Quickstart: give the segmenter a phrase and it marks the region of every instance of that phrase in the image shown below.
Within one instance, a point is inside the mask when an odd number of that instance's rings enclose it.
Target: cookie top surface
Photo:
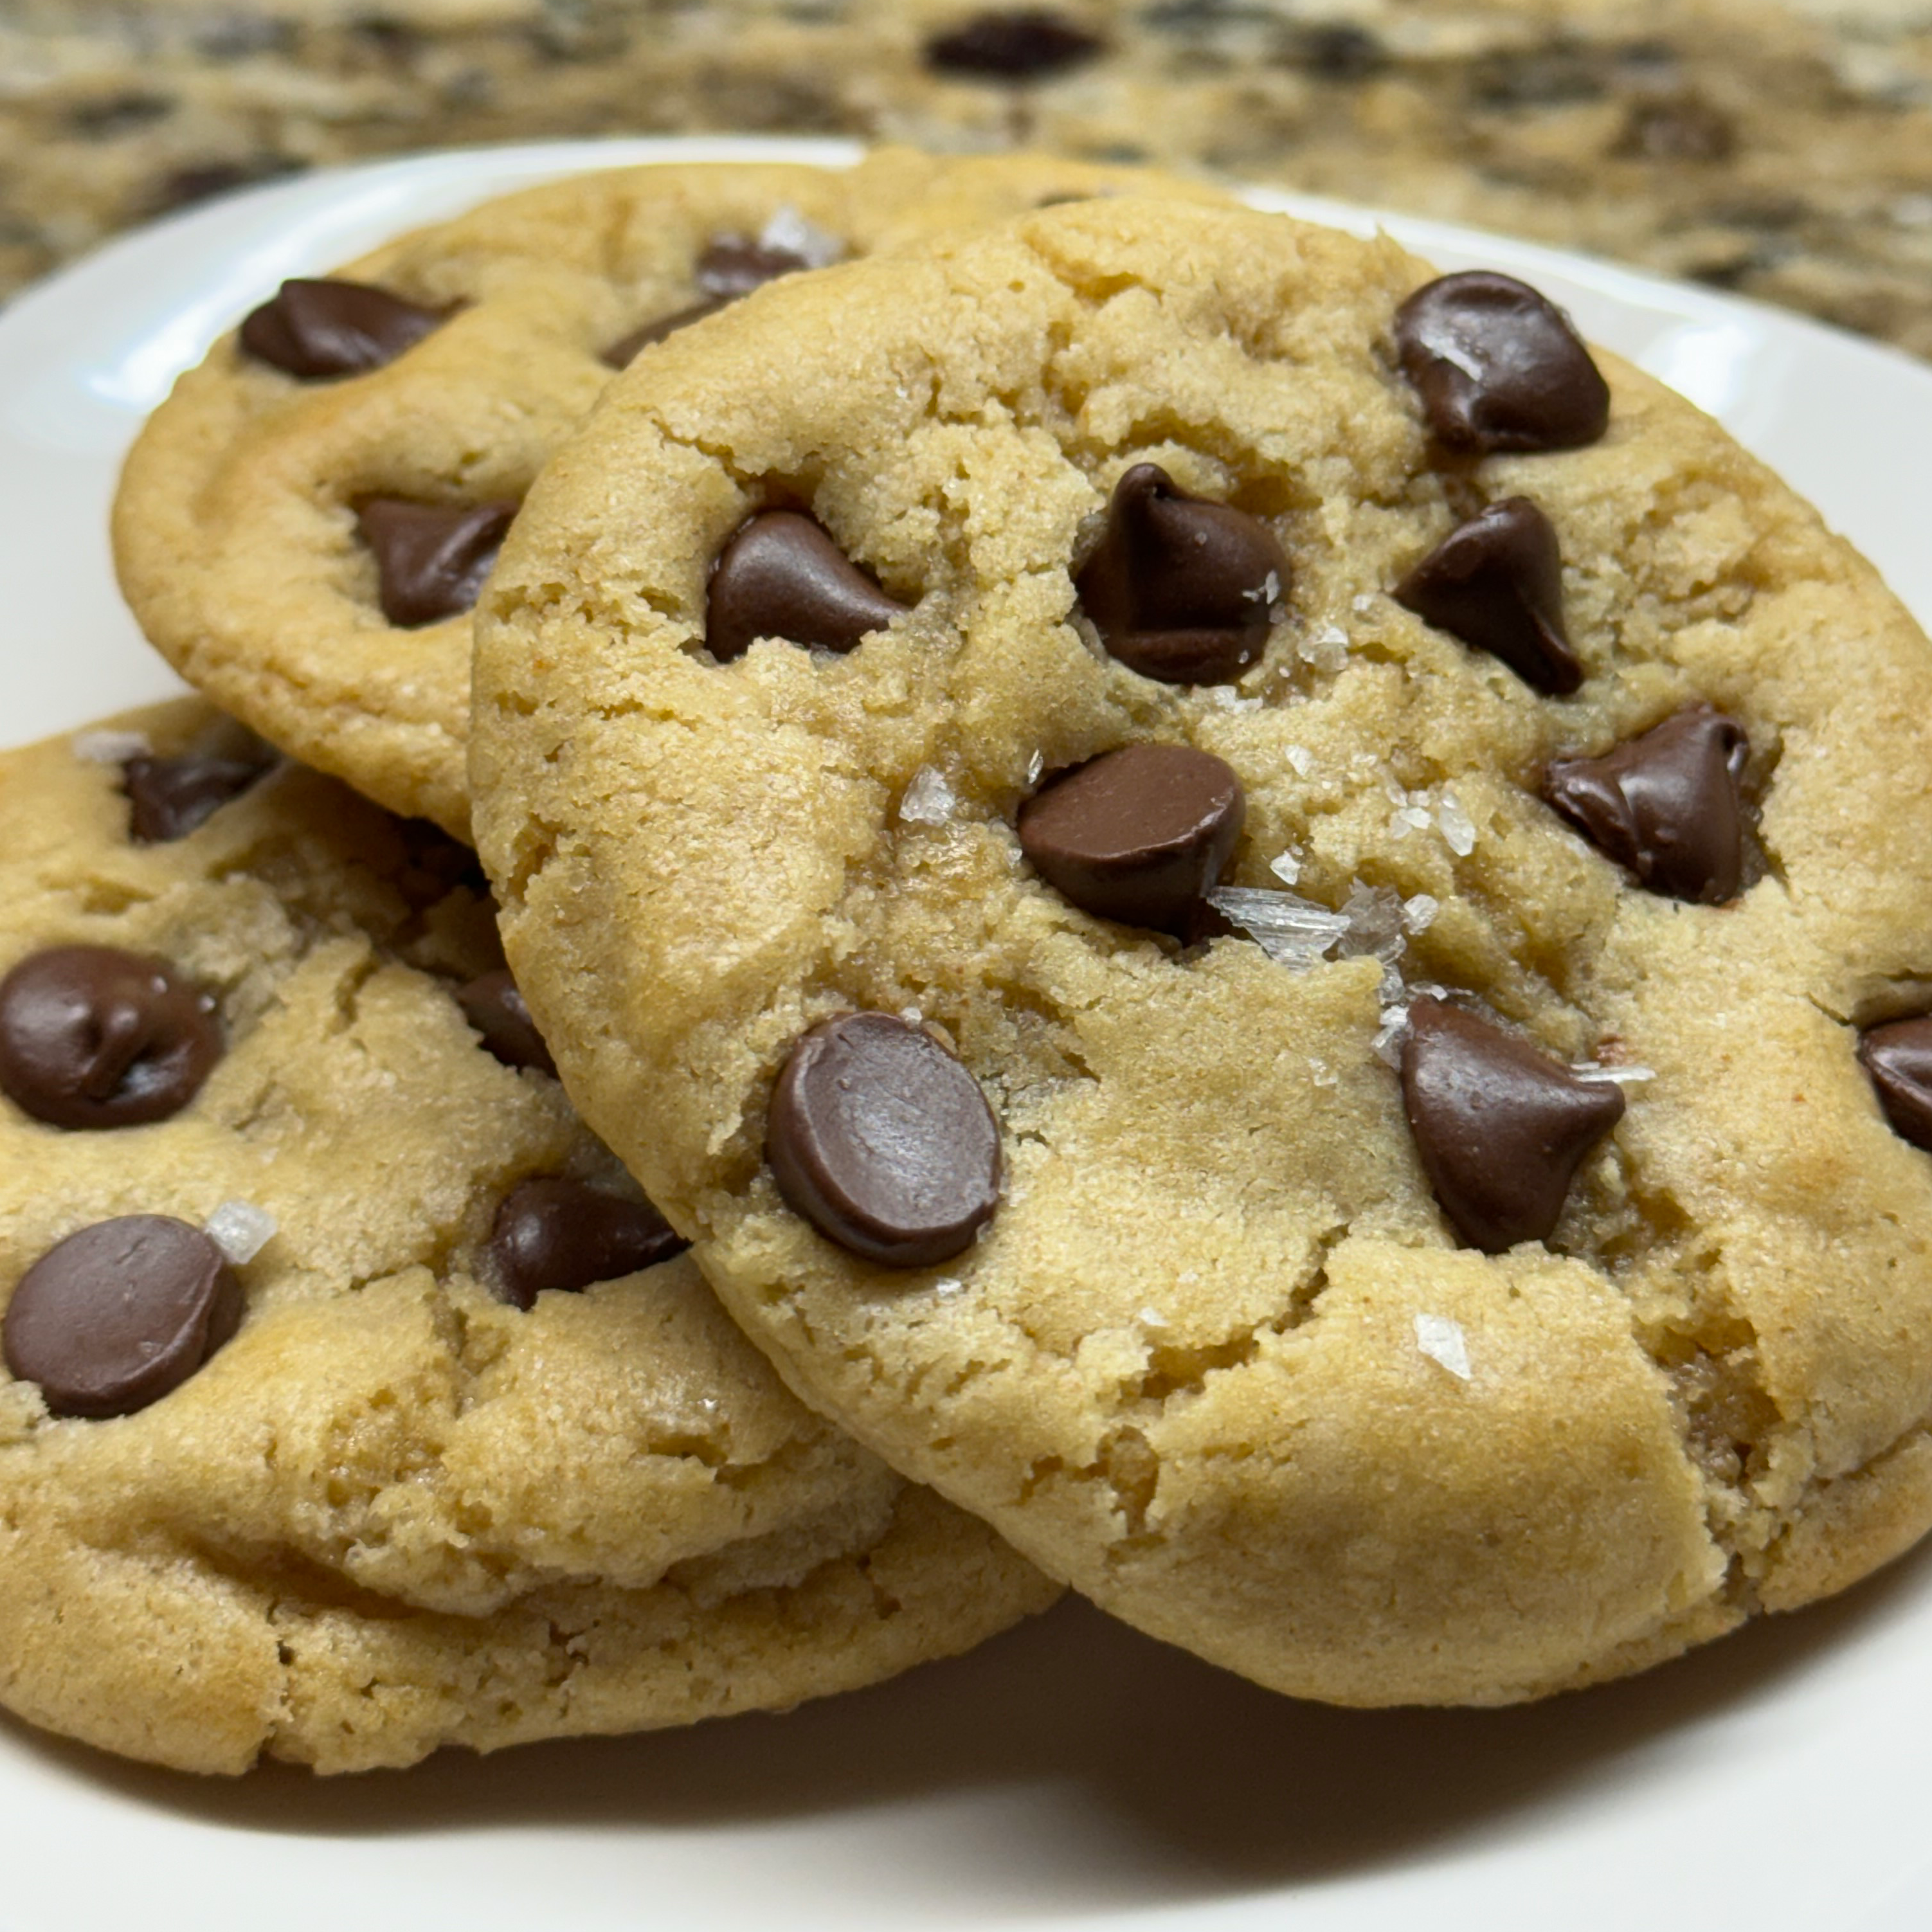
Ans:
[[[1026,155],[949,160],[885,149],[849,170],[742,164],[649,166],[572,178],[514,194],[388,244],[326,279],[290,283],[179,382],[130,452],[115,504],[114,545],[123,590],[149,638],[186,677],[286,752],[348,781],[383,805],[466,836],[470,608],[512,515],[541,464],[646,338],[689,324],[764,280],[922,235],[998,219],[1042,202],[1158,182],[1162,192],[1222,200],[1214,190],[1140,172]]]
[[[33,1720],[120,1751],[198,1770],[240,1770],[262,1753],[337,1769],[407,1762],[436,1746],[634,1728],[796,1701],[962,1647],[1039,1604],[1051,1588],[978,1523],[902,1480],[794,1400],[724,1316],[673,1235],[508,1024],[490,907],[470,855],[431,827],[403,824],[315,772],[282,764],[196,700],[0,758],[0,1138],[7,1182],[0,1192],[0,1702]],[[226,765],[226,800],[209,804],[210,769]],[[78,1095],[93,1117],[55,1123]]]
[[[509,954],[586,1114],[680,1222],[732,1312],[818,1405],[1114,1612],[1284,1690],[1352,1702],[1515,1698],[1629,1669],[1862,1574],[1932,1520],[1932,1165],[1881,1111],[1932,1065],[1871,1028],[1924,1012],[1932,916],[1932,778],[1918,722],[1932,652],[1905,611],[1810,510],[1688,404],[1576,339],[1532,291],[1431,281],[1400,250],[1250,214],[1122,202],[1046,211],[998,232],[771,288],[631,374],[554,463],[524,508],[480,622],[472,774]],[[811,520],[898,614],[847,650],[800,648],[826,626],[825,568],[752,578],[718,558],[774,506]],[[721,579],[771,633],[720,661],[705,641]],[[975,1086],[998,1132],[992,1209],[972,1119],[938,1061]],[[1130,786],[1112,761],[1140,746],[1164,757]],[[931,1047],[872,1052],[889,1025]]]

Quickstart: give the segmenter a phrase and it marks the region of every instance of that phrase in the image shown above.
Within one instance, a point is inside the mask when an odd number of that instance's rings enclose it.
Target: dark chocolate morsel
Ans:
[[[1875,1027],[1862,1034],[1857,1049],[1890,1126],[1899,1136],[1916,1147],[1932,1152],[1932,1016],[1902,1020]]]
[[[1228,682],[1256,661],[1266,646],[1272,604],[1287,590],[1289,563],[1273,536],[1260,520],[1230,506],[1181,493],[1159,465],[1141,463],[1127,470],[1114,488],[1102,540],[1078,574],[1076,586],[1082,608],[1111,655],[1142,675],[1174,685]]]
[[[1474,270],[1444,276],[1417,290],[1397,309],[1394,329],[1402,369],[1420,395],[1432,431],[1443,444],[1466,452],[1538,451],[1581,446],[1598,440],[1607,426],[1610,392],[1586,346],[1562,313],[1534,290],[1509,275]]]
[[[1217,881],[1239,837],[1244,818],[1245,796],[1235,772],[1220,758],[1183,745],[1141,743],[1106,753],[1054,779],[1022,807],[1016,826],[1022,850],[1042,876],[1071,903],[1099,916],[1188,937],[1204,894]]]
[[[998,1127],[980,1086],[959,1061],[922,1030],[886,1013],[853,1012],[817,1024],[794,1045],[775,1089],[767,1124],[765,1155],[784,1201],[831,1241],[885,1267],[916,1268],[940,1262],[964,1250],[997,1208],[1002,1166]]]
[[[433,331],[446,318],[444,313],[416,304],[372,286],[346,280],[297,278],[284,281],[277,296],[250,313],[240,327],[241,346],[252,356],[298,376],[311,378],[364,373],[386,365]]]
[[[614,369],[625,369],[644,348],[663,340],[680,328],[702,320],[727,305],[730,298],[721,296],[705,298],[640,326],[603,350],[600,358]]]
[[[1626,1105],[1622,1091],[1610,1082],[1586,1082],[1516,1036],[1452,1005],[1424,997],[1410,1006],[1400,1072],[1406,1109],[1420,1160],[1439,1204],[1467,1242],[1487,1252],[1499,1252],[1522,1241],[1544,1240],[1556,1227],[1576,1171],[1591,1149],[1621,1118]]]
[[[153,1123],[172,1116],[192,1101],[224,1048],[212,1000],[188,982],[164,959],[94,945],[68,945],[45,950],[22,959],[0,982],[0,1089],[32,1118],[67,1129],[106,1129]]]
[[[1459,526],[1411,569],[1391,592],[1396,602],[1468,646],[1495,655],[1534,688],[1551,695],[1567,695],[1582,682],[1582,668],[1568,644],[1563,615],[1561,553],[1554,528],[1534,503],[1520,496],[1493,503]]]
[[[379,601],[384,616],[392,625],[411,628],[462,614],[473,608],[519,506],[514,501],[500,500],[472,506],[428,504],[379,496],[364,500],[357,508],[357,532],[375,558],[379,578]]]
[[[501,1204],[494,1222],[488,1248],[500,1297],[526,1310],[544,1291],[573,1292],[651,1268],[684,1251],[690,1244],[674,1232],[650,1202],[617,1197],[574,1180],[554,1176],[520,1182]]]
[[[734,532],[715,560],[708,590],[705,644],[721,663],[737,658],[757,639],[775,638],[842,652],[854,649],[867,634],[884,628],[907,608],[886,595],[872,578],[850,561],[815,520],[794,511],[769,510],[756,514]]]
[[[941,74],[1013,81],[1045,78],[1058,74],[1096,56],[1105,45],[1098,36],[1052,10],[1040,8],[984,11],[930,37],[925,47],[927,66]]]
[[[241,1286],[220,1250],[203,1232],[171,1216],[141,1214],[97,1222],[61,1240],[28,1268],[16,1286],[0,1330],[7,1367],[16,1378],[39,1384],[50,1411],[58,1416],[102,1418],[133,1414],[181,1385],[235,1333],[243,1312]]]
[[[275,754],[263,746],[256,756],[244,758],[192,751],[167,758],[142,754],[128,759],[122,766],[122,788],[130,803],[129,832],[133,842],[140,844],[170,842],[190,834],[222,806],[250,788],[275,763]]]
[[[455,994],[457,1001],[488,1051],[507,1067],[537,1070],[555,1076],[555,1063],[509,970],[502,969],[479,976],[460,988]]]
[[[720,303],[735,300],[770,280],[808,268],[812,265],[805,256],[790,249],[770,246],[743,236],[723,236],[712,238],[699,256],[693,268],[694,280],[704,295]]]
[[[1678,899],[1721,904],[1737,896],[1742,874],[1744,818],[1738,788],[1750,748],[1745,732],[1735,721],[1706,705],[1684,710],[1600,758],[1553,761],[1545,774],[1542,794],[1555,809],[1648,890]]]

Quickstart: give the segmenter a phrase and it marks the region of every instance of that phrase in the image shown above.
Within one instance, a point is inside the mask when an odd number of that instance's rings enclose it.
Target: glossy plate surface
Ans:
[[[1670,1931],[1748,1923],[1757,1932],[1923,1932],[1932,1922],[1932,1548],[1833,1604],[1764,1625],[1639,1679],[1526,1710],[1349,1714],[1282,1701],[1069,1604],[974,1655],[831,1703],[642,1738],[534,1747],[485,1761],[449,1753],[412,1772],[326,1784],[275,1767],[233,1786],[205,1784],[117,1763],[0,1720],[0,1926],[8,1932],[198,1932],[266,1922],[280,1932],[412,1932],[434,1924],[484,1932],[601,1932],[616,1928],[1053,1927],[1116,1932]],[[19,742],[180,688],[143,645],[113,590],[104,526],[117,461],[143,414],[215,335],[290,274],[320,272],[403,229],[558,173],[638,160],[853,158],[842,143],[718,139],[549,144],[422,157],[310,177],[198,209],[112,245],[0,314],[0,737]],[[1932,623],[1932,368],[1789,315],[1543,248],[1437,224],[1257,190],[1256,204],[1394,236],[1444,268],[1492,266],[1521,275],[1569,308],[1582,327],[1707,407],[1822,508]]]

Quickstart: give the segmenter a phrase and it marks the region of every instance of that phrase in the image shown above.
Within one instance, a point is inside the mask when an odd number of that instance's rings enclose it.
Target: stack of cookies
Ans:
[[[853,170],[665,166],[571,181],[489,206],[267,301],[177,386],[130,457],[115,515],[124,589],[152,640],[202,692],[0,763],[0,1124],[14,1179],[0,1206],[0,1699],[30,1720],[141,1758],[232,1772],[266,1754],[336,1770],[794,1702],[964,1648],[1073,1588],[1128,1622],[1285,1693],[1354,1704],[1510,1702],[1624,1673],[1856,1580],[1932,1526],[1932,774],[1920,724],[1932,647],[1864,562],[1706,418],[1579,337],[1534,289],[1234,206],[1192,184],[1028,157],[952,162],[884,152]]]

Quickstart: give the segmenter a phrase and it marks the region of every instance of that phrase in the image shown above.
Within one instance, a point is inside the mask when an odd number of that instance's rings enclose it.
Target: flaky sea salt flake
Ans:
[[[1298,882],[1302,862],[1300,855],[1291,848],[1282,852],[1270,862],[1270,871],[1286,886],[1292,886]]]
[[[230,1262],[239,1265],[251,1261],[278,1231],[279,1222],[272,1214],[256,1204],[244,1200],[230,1199],[220,1203],[206,1220],[204,1231]]]
[[[106,729],[83,731],[74,736],[69,742],[76,758],[85,762],[106,765],[119,765],[134,758],[152,755],[152,742],[145,734],[138,731]]]
[[[1373,608],[1375,599],[1372,593],[1359,593],[1351,598],[1351,609],[1357,615],[1365,614]]]
[[[1302,638],[1298,646],[1298,656],[1317,670],[1331,672],[1340,670],[1348,661],[1348,639],[1346,632],[1336,625],[1328,623]]]
[[[1313,768],[1314,760],[1312,753],[1305,747],[1298,744],[1291,744],[1285,748],[1283,755],[1287,763],[1298,776],[1305,778],[1310,776]]]
[[[922,766],[915,772],[902,796],[897,811],[901,821],[940,827],[949,823],[956,811],[959,800],[943,773],[934,766]]]
[[[1416,1346],[1420,1352],[1460,1380],[1470,1381],[1472,1375],[1465,1333],[1460,1323],[1452,1318],[1423,1312],[1413,1318]]]
[[[1408,1024],[1408,1010],[1406,1004],[1394,1004],[1384,1006],[1380,1013],[1381,1024],[1371,1042],[1372,1051],[1385,1065],[1399,1070],[1401,1063],[1402,1041]]]
[[[1434,812],[1436,826],[1451,851],[1459,856],[1467,856],[1473,851],[1477,837],[1476,826],[1453,790],[1444,787]]]
[[[845,252],[843,243],[808,220],[796,208],[783,204],[772,215],[758,237],[761,248],[786,251],[801,257],[811,268],[823,268],[839,260]]]
[[[1593,1060],[1572,1064],[1571,1070],[1580,1080],[1604,1084],[1641,1084],[1656,1078],[1655,1070],[1639,1064],[1606,1065]]]
[[[1164,1329],[1169,1325],[1166,1317],[1150,1306],[1142,1308],[1138,1313],[1137,1320],[1142,1327],[1152,1329]]]
[[[1029,788],[1036,786],[1046,769],[1045,757],[1042,751],[1036,749],[1030,756],[1026,770],[1025,782]]]
[[[1401,919],[1406,932],[1412,936],[1422,934],[1433,923],[1440,910],[1439,902],[1430,894],[1419,892],[1402,900]]]
[[[1310,970],[1348,932],[1348,917],[1291,893],[1262,888],[1221,887],[1207,894],[1208,902],[1259,945],[1270,959],[1300,971]]]

